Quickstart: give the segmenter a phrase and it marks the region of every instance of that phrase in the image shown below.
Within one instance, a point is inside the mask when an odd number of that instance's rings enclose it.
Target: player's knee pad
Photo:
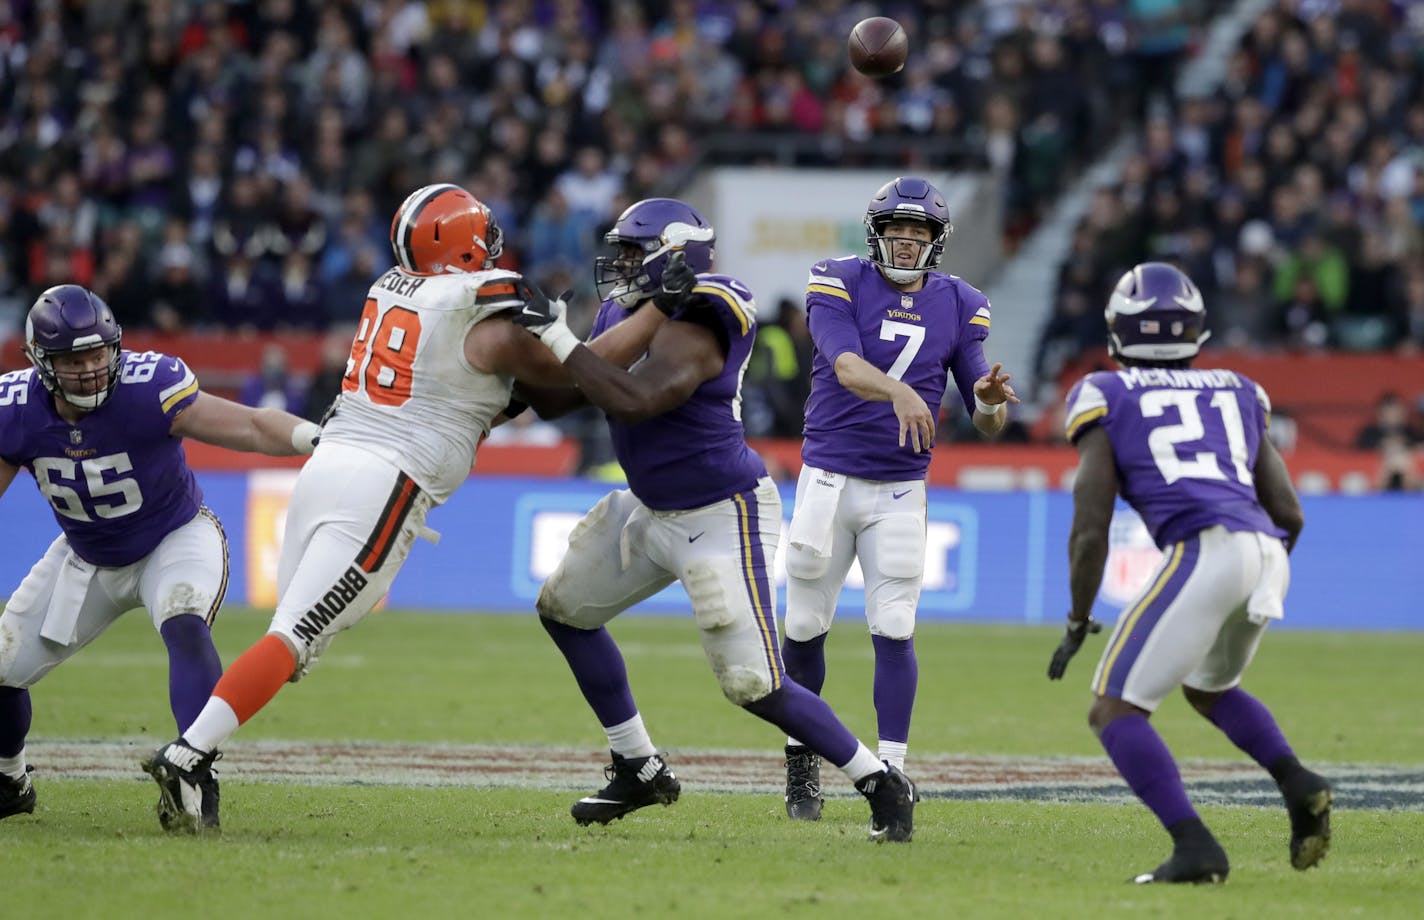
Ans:
[[[784,618],[784,630],[786,638],[799,642],[807,642],[829,632],[832,624],[831,617],[806,605],[797,605],[793,607],[789,601]]]
[[[150,612],[154,625],[160,627],[168,620],[180,615],[195,615],[205,620],[213,606],[215,599],[211,593],[189,582],[179,581],[167,586],[162,597],[158,599],[156,608]]]
[[[872,634],[895,640],[903,640],[911,638],[914,633],[916,617],[915,604],[896,602],[881,605],[872,610],[867,610],[869,630]]]
[[[714,666],[716,677],[724,695],[733,704],[743,707],[747,706],[767,696],[772,690],[770,675],[765,670],[734,664],[718,667]]]
[[[577,628],[588,628],[586,624],[580,623],[578,619],[581,607],[569,589],[561,569],[544,582],[536,599],[535,606],[537,614],[544,620]]]
[[[787,573],[789,577],[805,580],[816,580],[825,575],[829,569],[831,561],[830,555],[821,556],[809,549],[795,545],[788,545],[786,556]]]

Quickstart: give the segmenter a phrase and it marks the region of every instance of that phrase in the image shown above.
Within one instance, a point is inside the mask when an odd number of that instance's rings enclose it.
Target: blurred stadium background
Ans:
[[[794,479],[810,349],[799,297],[811,261],[864,248],[860,219],[871,192],[897,173],[926,173],[946,191],[956,223],[944,266],[988,291],[995,308],[989,357],[1004,362],[1025,397],[1003,445],[980,445],[958,406],[946,405],[931,480],[932,553],[924,611],[928,618],[1053,623],[1066,605],[1067,482],[1077,461],[1061,437],[1061,394],[1080,372],[1106,365],[1100,305],[1121,270],[1146,257],[1179,262],[1207,293],[1214,339],[1202,361],[1239,368],[1266,385],[1277,405],[1272,432],[1308,502],[1289,625],[1370,628],[1419,627],[1424,513],[1419,492],[1424,470],[1424,4],[1393,0],[938,0],[909,3],[532,0],[481,2],[386,0],[0,0],[0,368],[20,368],[23,315],[37,293],[56,282],[82,282],[104,295],[124,325],[126,346],[181,354],[211,392],[316,418],[338,389],[355,317],[371,279],[390,265],[388,215],[410,189],[433,180],[461,182],[495,210],[510,241],[504,263],[550,288],[577,291],[575,326],[592,320],[591,264],[602,233],[626,204],[651,194],[687,197],[719,227],[719,268],[750,283],[763,321],[744,399],[747,427],[780,479]],[[391,597],[392,606],[468,608],[472,557],[483,608],[526,610],[573,520],[618,476],[600,416],[588,412],[551,425],[526,417],[491,436],[469,488],[431,519],[448,542],[418,550]],[[234,537],[234,601],[266,606],[291,470],[189,445],[210,500]],[[911,58],[902,74],[877,82],[848,69],[843,38],[860,17],[895,16],[911,35]],[[34,490],[12,489],[4,513],[22,547],[0,566],[0,582],[15,585],[54,528]],[[1122,515],[1102,601],[1110,609],[1133,591],[1157,559],[1141,525]],[[648,606],[680,610],[675,591]],[[1362,572],[1374,588],[1361,612]]]

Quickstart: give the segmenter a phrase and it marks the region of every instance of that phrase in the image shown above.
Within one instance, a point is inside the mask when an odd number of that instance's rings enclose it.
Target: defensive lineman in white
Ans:
[[[530,291],[518,275],[492,267],[502,251],[502,234],[489,209],[462,188],[448,184],[423,187],[410,195],[393,218],[390,237],[397,264],[371,286],[353,345],[341,396],[325,424],[319,445],[297,481],[288,513],[278,572],[279,601],[269,632],[231,665],[191,728],[143,761],[184,830],[203,828],[197,792],[225,740],[273,698],[284,682],[303,678],[336,633],[358,623],[387,591],[418,535],[433,538],[424,521],[429,510],[447,500],[472,469],[478,444],[495,424],[519,410],[510,406],[513,380],[556,386],[569,380],[557,359],[539,342],[509,321],[508,313],[521,309]],[[630,363],[665,319],[648,309],[592,344],[614,363]]]

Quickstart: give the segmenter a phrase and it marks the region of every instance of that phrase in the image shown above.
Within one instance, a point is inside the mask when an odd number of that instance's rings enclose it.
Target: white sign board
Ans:
[[[890,171],[759,168],[722,168],[710,170],[699,183],[690,202],[702,210],[717,230],[716,270],[732,275],[747,285],[757,300],[759,321],[770,321],[779,314],[778,301],[784,297],[804,306],[805,284],[811,264],[829,257],[866,254],[864,215],[873,194],[896,175]],[[942,191],[954,222],[970,207],[977,179],[973,175],[955,176],[931,173],[925,176]],[[954,260],[947,257],[942,268],[950,269]]]

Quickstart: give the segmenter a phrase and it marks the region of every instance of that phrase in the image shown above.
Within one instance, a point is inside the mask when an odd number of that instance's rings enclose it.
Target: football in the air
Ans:
[[[887,17],[872,17],[860,21],[851,31],[848,41],[848,53],[850,61],[857,71],[872,77],[884,77],[899,72],[906,62],[908,51],[908,37],[898,22]]]

